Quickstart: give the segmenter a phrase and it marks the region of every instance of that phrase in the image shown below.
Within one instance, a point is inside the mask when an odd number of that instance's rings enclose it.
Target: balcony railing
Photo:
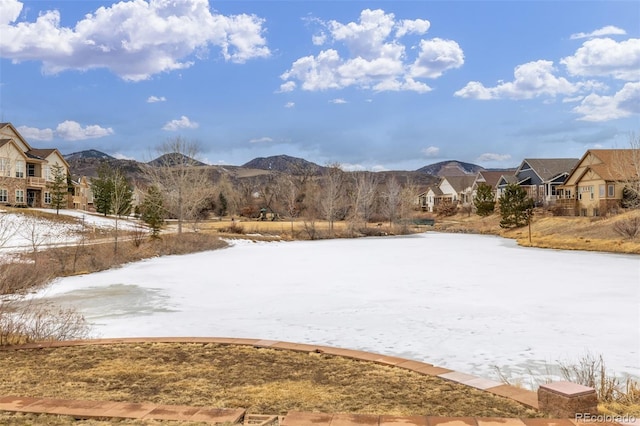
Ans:
[[[37,177],[27,177],[27,185],[30,186],[46,187],[46,180],[45,178]]]

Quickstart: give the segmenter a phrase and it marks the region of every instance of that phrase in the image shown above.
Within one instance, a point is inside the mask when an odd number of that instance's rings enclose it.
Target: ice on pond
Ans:
[[[546,250],[518,247],[513,241],[487,236],[430,233],[404,237],[265,243],[237,242],[229,249],[179,256],[161,257],[94,274],[61,279],[40,294],[44,297],[57,297],[76,304],[94,325],[96,337],[186,336],[245,337],[318,344],[364,350],[420,360],[467,373],[496,378],[496,366],[512,379],[525,382],[533,375],[545,374],[557,361],[576,362],[588,353],[603,356],[609,370],[640,377],[640,260],[638,256],[575,251]]]

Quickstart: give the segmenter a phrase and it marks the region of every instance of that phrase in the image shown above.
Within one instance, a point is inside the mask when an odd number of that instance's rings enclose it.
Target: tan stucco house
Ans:
[[[586,216],[601,216],[616,210],[622,206],[623,194],[625,187],[631,187],[638,188],[640,167],[640,149],[593,149],[587,151],[569,175],[563,185],[559,187],[558,201],[560,202],[564,214]]]
[[[0,205],[9,205],[39,207],[48,207],[51,203],[51,194],[48,188],[53,180],[52,166],[57,165],[61,166],[64,174],[68,176],[69,166],[59,151],[55,148],[45,149],[32,148],[11,123],[0,123]]]

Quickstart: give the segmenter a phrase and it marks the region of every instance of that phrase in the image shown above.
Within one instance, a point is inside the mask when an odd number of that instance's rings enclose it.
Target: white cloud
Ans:
[[[625,35],[626,31],[617,27],[609,25],[596,30],[590,33],[584,33],[584,32],[572,34],[570,37],[572,39],[579,39],[596,37],[600,37],[608,35]]]
[[[291,108],[295,107],[295,103],[290,101],[288,102],[283,106],[286,108]]]
[[[166,123],[162,128],[162,130],[169,131],[176,131],[180,129],[194,129],[199,127],[199,124],[196,122],[192,122],[189,118],[182,115],[180,119],[172,120]]]
[[[72,69],[82,71],[105,67],[125,80],[134,81],[144,80],[157,73],[187,68],[194,64],[190,58],[205,52],[211,46],[218,47],[226,61],[242,63],[250,59],[269,56],[270,52],[263,34],[264,20],[254,15],[243,14],[226,16],[210,12],[208,0],[150,1],[135,0],[118,2],[108,7],[100,7],[95,12],[86,15],[72,27],[61,26],[60,12],[53,10],[41,12],[35,21],[15,23],[23,4],[15,0],[1,0],[0,17],[0,50],[2,57],[16,61],[42,61],[44,73],[53,74]]]
[[[23,4],[16,0],[0,0],[0,25],[6,25],[16,21],[20,14],[23,8]]]
[[[420,40],[420,49],[409,57],[406,46],[399,41],[400,37],[416,34],[424,34],[430,27],[429,21],[419,19],[413,20],[396,20],[394,14],[378,10],[365,9],[361,12],[358,22],[342,23],[334,20],[327,22],[315,20],[325,27],[327,33],[323,33],[322,42],[333,42],[333,48],[322,50],[316,54],[299,58],[280,76],[285,82],[280,88],[281,92],[295,90],[298,81],[302,90],[313,91],[351,87],[376,91],[414,91],[420,93],[429,92],[431,88],[415,78],[438,78],[447,70],[460,67],[465,60],[461,49],[455,41],[438,39]],[[321,41],[314,36],[314,43]]]
[[[499,161],[503,161],[511,159],[511,155],[507,154],[488,153],[484,153],[477,158],[476,161],[481,162]]]
[[[435,146],[430,146],[428,147],[423,149],[422,152],[425,156],[430,157],[435,157],[439,154],[440,150],[440,148]]]
[[[24,126],[21,126],[16,129],[28,140],[31,139],[36,140],[49,141],[56,137],[66,140],[73,141],[79,140],[94,139],[108,136],[114,133],[112,128],[104,128],[98,125],[89,125],[82,127],[78,122],[67,120],[57,125],[55,130],[49,128],[41,129]]]
[[[54,136],[54,132],[51,128],[41,129],[24,126],[17,127],[17,129],[24,138],[28,140],[34,139],[32,140],[48,141],[52,140]]]
[[[633,81],[640,80],[640,39],[634,38],[620,42],[607,38],[599,38],[586,41],[575,53],[574,55],[563,58],[560,62],[565,66],[570,74],[576,76],[595,76],[606,77],[610,76],[620,80]]]
[[[312,43],[317,46],[323,45],[326,42],[327,38],[326,34],[323,32],[320,33],[313,36],[312,37]]]
[[[256,143],[268,143],[273,142],[273,139],[269,137],[260,137],[262,138],[257,138],[249,140],[249,142],[253,144]]]
[[[133,157],[127,156],[121,153],[116,153],[112,154],[112,156],[117,159],[126,160],[135,160],[135,158]]]
[[[282,84],[281,83],[280,89],[277,91],[280,93],[284,93],[293,91],[296,87],[296,83],[293,81],[288,81]]]
[[[340,166],[342,170],[349,172],[361,171],[365,171],[366,167],[360,164],[345,163],[341,163]]]
[[[56,126],[55,135],[63,139],[73,141],[99,138],[114,134],[112,128],[106,128],[96,125],[88,125],[83,127],[77,122],[68,120],[61,123]]]
[[[348,102],[344,99],[340,98],[337,98],[329,100],[329,103],[336,104],[345,104]]]
[[[617,119],[627,117],[633,114],[640,114],[640,82],[626,83],[623,88],[612,96],[602,96],[595,94],[591,94],[585,97],[580,105],[576,106],[573,111],[581,115],[580,120],[584,121],[599,122]]]
[[[556,70],[551,61],[540,60],[517,66],[514,71],[514,80],[510,82],[500,82],[496,87],[485,87],[481,82],[470,82],[463,88],[455,92],[455,96],[476,99],[529,99],[541,96],[571,95],[586,87],[595,87],[593,82],[570,83],[566,78],[554,76]]]
[[[430,22],[427,20],[418,19],[414,20],[402,20],[397,24],[397,28],[395,37],[400,38],[408,34],[424,34],[428,31],[430,27]]]
[[[154,96],[150,96],[147,100],[147,103],[150,103],[165,102],[166,100],[167,99],[163,96],[159,97]]]
[[[464,63],[464,54],[457,42],[450,40],[444,40],[439,38],[435,38],[431,40],[420,40],[420,52],[417,58],[411,67],[411,74],[413,77],[434,78],[438,78],[447,70],[461,67]]]

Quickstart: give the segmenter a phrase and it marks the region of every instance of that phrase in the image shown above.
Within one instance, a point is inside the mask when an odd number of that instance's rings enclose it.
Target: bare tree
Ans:
[[[322,180],[320,191],[319,208],[323,216],[329,223],[329,232],[332,237],[334,229],[334,221],[338,218],[342,208],[344,207],[342,202],[344,198],[343,190],[345,179],[345,175],[340,165],[335,163],[328,166]]]
[[[378,184],[378,180],[376,174],[369,172],[359,172],[353,174],[352,188],[349,194],[352,208],[350,217],[353,224],[363,223],[365,229],[372,215]]]
[[[38,260],[38,254],[42,246],[50,243],[52,235],[46,229],[42,224],[42,221],[37,218],[37,217],[25,215],[22,222],[19,226],[17,232],[21,237],[28,241],[31,251],[34,264],[37,266]]]
[[[118,248],[119,219],[121,215],[127,215],[131,212],[132,196],[133,191],[124,173],[117,167],[111,174],[112,183],[111,202],[111,208],[115,215],[114,240],[114,253],[117,254]]]
[[[611,163],[609,171],[612,177],[623,185],[622,194],[622,207],[635,209],[640,208],[640,134],[633,133],[629,135],[629,149],[615,150]]]
[[[283,208],[290,220],[291,230],[292,236],[294,231],[294,219],[299,216],[303,209],[302,202],[304,198],[304,194],[303,183],[301,186],[301,181],[296,180],[294,176],[283,174],[278,178],[279,194],[279,199]]]
[[[390,178],[385,185],[385,190],[383,195],[384,199],[383,209],[388,216],[390,228],[398,217],[401,208],[402,198],[402,187],[395,177]]]
[[[182,233],[183,222],[196,219],[201,212],[209,204],[213,194],[212,185],[207,166],[197,160],[200,151],[197,145],[180,137],[176,137],[165,142],[158,150],[159,157],[150,164],[146,169],[151,182],[158,187],[164,195],[167,209],[178,221],[178,234]]]

